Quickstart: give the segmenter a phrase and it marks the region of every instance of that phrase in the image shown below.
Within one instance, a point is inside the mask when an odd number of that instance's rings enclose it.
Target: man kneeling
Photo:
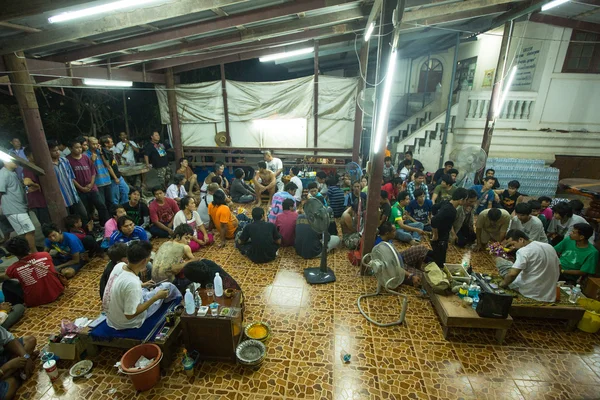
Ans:
[[[180,296],[179,292],[173,284],[165,282],[150,290],[155,284],[152,280],[143,284],[137,274],[145,269],[151,256],[152,246],[149,242],[135,242],[128,247],[127,253],[128,263],[123,262],[116,265],[113,270],[107,283],[103,298],[103,308],[107,317],[107,323],[110,327],[118,330],[136,328],[141,327],[145,320],[158,310],[165,300],[170,301]]]

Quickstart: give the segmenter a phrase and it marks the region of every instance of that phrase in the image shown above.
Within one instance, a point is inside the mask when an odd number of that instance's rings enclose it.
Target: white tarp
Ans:
[[[313,104],[314,82],[312,76],[279,82],[253,83],[227,81],[227,93],[232,145],[236,147],[312,147],[313,137]],[[215,146],[214,133],[224,130],[224,113],[220,81],[188,85],[178,85],[176,89],[183,144],[187,146]],[[350,148],[352,144],[353,126],[356,102],[357,78],[342,78],[327,76],[319,76],[319,147],[329,147]],[[166,91],[165,87],[157,85],[156,90],[163,124],[170,124]]]

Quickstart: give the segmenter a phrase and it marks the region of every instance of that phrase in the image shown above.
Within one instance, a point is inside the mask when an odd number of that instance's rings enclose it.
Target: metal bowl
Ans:
[[[249,339],[262,341],[263,342],[269,338],[271,331],[270,327],[267,323],[263,322],[255,322],[246,326],[244,332],[245,334]],[[262,337],[255,337],[250,335],[249,332],[251,328],[256,326],[260,326],[264,327],[266,331],[266,335]]]
[[[262,342],[255,340],[250,339],[240,343],[236,349],[236,356],[239,362],[244,365],[248,366],[252,366],[259,365],[264,359],[266,355],[266,347]]]

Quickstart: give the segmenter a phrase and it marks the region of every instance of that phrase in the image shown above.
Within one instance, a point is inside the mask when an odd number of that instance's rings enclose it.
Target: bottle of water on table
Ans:
[[[195,304],[194,297],[189,288],[186,291],[184,298],[185,308],[186,313],[192,315],[195,313]]]
[[[581,289],[579,284],[577,284],[571,291],[570,297],[569,298],[569,302],[575,304],[576,304],[578,300],[581,295]]]
[[[481,290],[479,286],[476,286],[473,292],[473,296],[469,296],[473,298],[473,301],[472,306],[474,310],[476,310],[479,300],[480,300],[479,295],[479,294]]]

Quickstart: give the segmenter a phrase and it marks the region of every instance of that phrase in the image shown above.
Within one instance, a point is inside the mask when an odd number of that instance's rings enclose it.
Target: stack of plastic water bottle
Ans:
[[[491,168],[495,170],[495,176],[499,181],[502,188],[507,188],[508,181],[515,180],[519,181],[520,185],[519,192],[534,197],[545,196],[554,197],[558,186],[559,176],[559,170],[555,168],[545,166],[545,160],[506,158],[488,158],[485,169]]]

